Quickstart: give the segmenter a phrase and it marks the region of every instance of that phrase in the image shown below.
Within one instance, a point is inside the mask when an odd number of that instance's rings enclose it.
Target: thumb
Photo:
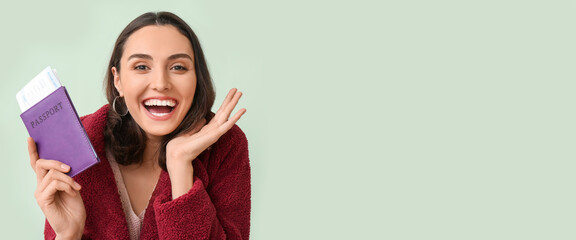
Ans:
[[[33,170],[34,169],[35,169],[36,162],[39,158],[39,156],[37,150],[36,144],[32,137],[28,137],[27,139],[28,147],[28,151],[30,160],[30,164]]]

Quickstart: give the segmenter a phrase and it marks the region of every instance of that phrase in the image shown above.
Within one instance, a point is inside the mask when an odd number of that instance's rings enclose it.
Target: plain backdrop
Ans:
[[[245,93],[239,105],[248,109],[238,124],[248,136],[252,171],[252,211],[251,240],[282,239],[576,239],[575,148],[575,84],[576,3],[571,0],[397,1],[272,1],[256,0],[234,1],[1,1],[0,5],[0,100],[3,104],[0,139],[0,234],[2,239],[42,239],[44,218],[34,199],[35,177],[29,165],[26,147],[27,136],[15,98],[16,92],[47,65],[56,68],[80,115],[92,113],[104,104],[103,79],[114,42],[121,30],[134,18],[147,11],[172,11],[188,22],[198,35],[204,49],[217,91],[217,107],[231,87],[236,87]]]

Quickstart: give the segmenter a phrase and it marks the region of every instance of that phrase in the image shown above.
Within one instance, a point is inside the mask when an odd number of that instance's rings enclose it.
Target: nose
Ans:
[[[164,91],[169,89],[171,85],[170,82],[169,76],[167,71],[162,69],[158,69],[154,75],[152,81],[151,79],[150,87],[155,90],[158,91]]]

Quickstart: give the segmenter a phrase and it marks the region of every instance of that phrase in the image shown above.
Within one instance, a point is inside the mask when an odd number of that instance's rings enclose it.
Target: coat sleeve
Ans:
[[[45,240],[54,240],[56,236],[55,232],[54,231],[51,227],[48,221],[46,220],[45,219],[45,223],[44,236]]]
[[[46,220],[45,219],[45,223],[44,236],[45,240],[54,240],[56,239],[56,235],[54,231],[51,227],[48,221]],[[82,238],[82,240],[89,240],[90,238],[86,237],[88,236],[83,235]]]
[[[208,186],[200,179],[195,176],[192,189],[187,193],[173,200],[171,198],[171,194],[163,194],[155,199],[154,203],[155,215],[160,239],[249,239],[251,196],[250,170],[246,137],[237,126],[237,131],[221,145],[229,146],[229,151],[225,154],[217,171]]]

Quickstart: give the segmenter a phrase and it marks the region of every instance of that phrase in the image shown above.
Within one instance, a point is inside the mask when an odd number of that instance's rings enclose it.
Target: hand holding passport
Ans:
[[[72,169],[67,173],[71,178],[100,161],[93,148],[91,143],[79,118],[65,87],[61,85],[54,71],[49,66],[33,79],[21,90],[17,93],[16,97],[22,111],[21,117],[30,135],[36,143],[39,156],[43,159],[56,160],[69,165]]]

